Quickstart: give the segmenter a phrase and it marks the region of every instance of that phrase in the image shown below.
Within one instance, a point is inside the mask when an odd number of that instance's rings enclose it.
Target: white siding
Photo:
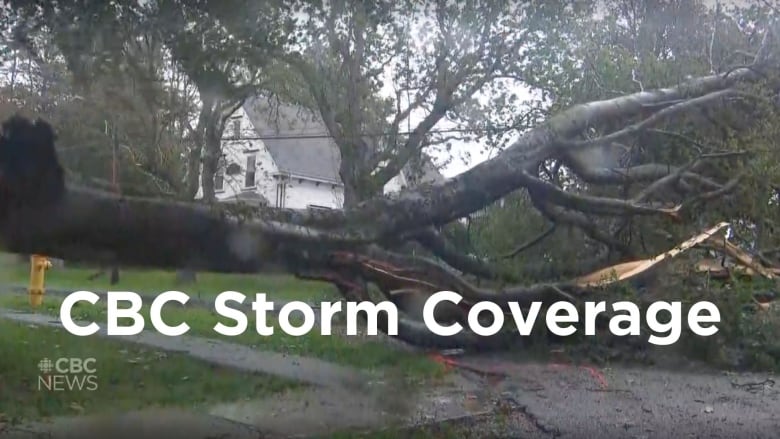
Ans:
[[[313,205],[335,209],[340,209],[343,205],[343,187],[339,185],[333,185],[332,183],[320,182],[292,177],[287,179],[285,203],[283,207],[297,209],[303,209]],[[272,204],[276,197],[271,198]]]
[[[399,174],[387,182],[384,188],[384,194],[396,192],[400,192],[401,190],[406,184],[403,174]]]
[[[272,204],[275,198],[276,186],[272,175],[278,171],[270,155],[261,140],[235,140],[234,121],[240,120],[241,137],[254,137],[256,134],[250,121],[241,107],[227,122],[223,136],[222,148],[224,156],[224,166],[234,163],[239,166],[240,172],[235,175],[224,175],[223,189],[215,191],[218,200],[229,198],[243,191],[255,191],[265,196]],[[245,187],[246,168],[248,155],[256,155],[255,187]],[[197,198],[202,197],[202,187],[199,187]]]
[[[229,198],[244,191],[255,191],[264,196],[272,207],[277,207],[278,186],[281,181],[280,177],[276,175],[279,171],[270,154],[261,140],[235,140],[234,120],[240,121],[240,137],[253,137],[257,136],[253,126],[242,107],[227,122],[223,136],[223,148],[224,160],[222,170],[224,177],[222,190],[215,191],[218,201]],[[318,181],[293,175],[285,176],[286,185],[283,194],[285,208],[304,209],[312,205],[330,208],[339,209],[343,206],[343,187],[330,182]],[[251,187],[245,187],[247,155],[255,155],[256,164],[255,185]],[[400,191],[405,183],[403,176],[396,176],[387,183],[384,190],[384,194]],[[237,175],[228,175],[224,173],[226,167],[233,163],[239,165],[240,171]],[[199,188],[196,198],[202,197],[202,187]]]

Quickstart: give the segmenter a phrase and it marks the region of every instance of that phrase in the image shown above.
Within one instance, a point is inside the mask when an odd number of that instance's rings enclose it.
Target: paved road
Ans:
[[[484,392],[496,395],[515,411],[507,423],[483,422],[472,427],[475,437],[482,437],[490,429],[493,433],[527,438],[577,438],[581,437],[618,438],[780,438],[780,377],[765,374],[735,373],[658,368],[615,367],[608,370],[551,364],[504,362],[497,368],[508,377],[483,385]],[[496,359],[474,359],[471,363],[496,368]]]

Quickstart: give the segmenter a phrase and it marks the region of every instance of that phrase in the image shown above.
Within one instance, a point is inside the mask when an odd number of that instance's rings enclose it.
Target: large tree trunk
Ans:
[[[350,208],[358,205],[360,201],[362,201],[358,191],[355,187],[351,182],[344,182],[343,191],[343,208]]]
[[[205,96],[201,96],[202,104],[199,112],[197,125],[191,133],[192,143],[187,159],[186,199],[190,200],[194,199],[197,194],[200,187],[201,179],[202,158],[207,136],[206,131],[213,113],[212,104],[213,100]]]
[[[221,150],[221,133],[216,125],[216,121],[212,120],[209,124],[206,130],[205,143],[205,153],[203,159],[202,174],[201,176],[203,201],[207,202],[211,202],[216,199],[214,181],[222,151]]]
[[[375,188],[374,181],[370,178],[365,178],[361,171],[363,168],[359,158],[348,158],[342,160],[339,171],[343,186],[344,193],[343,198],[343,208],[351,208],[357,206],[362,202],[373,198],[382,195],[383,191]]]
[[[62,199],[54,204],[15,209],[6,215],[2,222],[2,238],[7,250],[17,253],[35,253],[75,260],[93,260],[101,256],[100,261],[111,259],[121,266],[155,267],[173,269],[189,267],[220,272],[255,272],[263,267],[263,259],[270,259],[269,249],[274,246],[275,240],[261,225],[244,224],[225,216],[224,212],[194,203],[180,203],[119,196],[113,194],[76,187],[68,187]]]
[[[356,206],[362,199],[360,192],[360,183],[357,178],[358,163],[356,163],[356,157],[350,157],[350,149],[341,148],[341,160],[339,169],[339,173],[343,186],[343,208],[350,208]]]
[[[231,99],[216,98],[211,102],[212,110],[205,119],[206,123],[204,134],[204,141],[205,153],[203,158],[202,175],[203,200],[210,203],[216,199],[214,183],[215,177],[218,170],[220,158],[222,157],[222,137],[227,119],[231,116],[244,101],[243,97]]]
[[[202,143],[197,139],[193,141],[193,145],[188,153],[187,160],[187,175],[185,191],[185,199],[191,200],[195,198],[199,190],[202,149]]]

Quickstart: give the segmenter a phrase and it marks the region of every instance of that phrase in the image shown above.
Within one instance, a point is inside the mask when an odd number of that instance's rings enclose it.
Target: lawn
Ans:
[[[273,336],[261,336],[254,331],[255,321],[253,313],[248,316],[249,328],[245,333],[235,337],[222,336],[214,331],[214,325],[218,322],[233,326],[234,322],[208,309],[195,307],[184,308],[175,303],[169,303],[163,311],[162,316],[167,325],[175,326],[185,321],[190,327],[189,335],[220,339],[272,351],[305,356],[310,356],[370,371],[385,373],[401,374],[409,379],[435,379],[443,374],[442,366],[423,355],[404,351],[377,339],[340,336],[336,335],[324,336],[315,331],[305,336],[295,337],[282,333],[273,319],[269,318],[267,324],[276,328]],[[106,320],[106,306],[100,302],[94,305],[80,301],[73,309],[73,320],[95,321],[104,327]],[[21,310],[32,311],[29,305],[27,296],[22,294],[0,295],[0,307]],[[62,299],[58,297],[45,297],[43,306],[33,311],[58,316]],[[149,308],[146,304],[140,313],[148,323]],[[147,323],[147,329],[152,327]]]
[[[299,338],[284,334],[270,318],[268,324],[277,328],[273,337],[259,336],[254,330],[254,313],[249,314],[249,330],[238,337],[225,337],[212,330],[218,321],[231,326],[234,322],[208,309],[194,306],[183,307],[175,303],[168,303],[163,313],[164,322],[172,326],[185,321],[191,328],[188,335],[222,339],[272,351],[314,357],[371,371],[400,374],[411,379],[426,379],[439,377],[443,373],[442,367],[425,356],[403,351],[379,339],[339,336],[324,336],[315,332]],[[229,290],[241,292],[249,296],[258,292],[267,292],[269,300],[299,300],[310,301],[333,300],[336,296],[335,290],[327,283],[299,280],[287,275],[244,275],[213,273],[198,273],[197,283],[184,286],[177,284],[175,273],[161,270],[121,270],[119,284],[110,286],[106,275],[91,281],[87,279],[98,269],[68,266],[48,270],[46,274],[46,288],[72,290],[85,289],[96,292],[119,290],[155,294],[170,290],[182,290],[192,297],[199,297],[209,301],[217,294]],[[29,276],[29,266],[10,255],[0,255],[0,284],[25,285]],[[106,309],[103,301],[95,305],[79,303],[72,318],[93,321],[104,326],[106,319]],[[0,307],[31,311],[27,295],[8,292],[0,295]],[[33,311],[58,316],[62,297],[47,295],[42,307]],[[149,307],[145,305],[141,312],[148,323]],[[147,323],[147,329],[153,328]]]
[[[279,300],[298,300],[311,301],[335,298],[338,292],[329,284],[320,282],[300,280],[285,274],[274,274],[252,275],[202,272],[197,274],[197,283],[184,285],[177,282],[175,271],[127,269],[120,269],[120,281],[115,285],[110,285],[107,272],[93,280],[88,279],[97,272],[98,268],[69,266],[65,268],[50,268],[45,275],[45,286],[54,289],[83,290],[98,292],[117,290],[133,291],[139,294],[157,294],[170,290],[182,291],[195,298],[210,299],[222,292],[228,290],[240,292],[249,296],[258,293],[267,293],[270,299]],[[0,254],[0,284],[28,285],[30,272],[30,264],[20,263],[16,257],[6,254]]]
[[[79,338],[59,329],[33,326],[0,320],[0,400],[0,422],[11,422],[60,415],[86,414],[164,406],[206,407],[212,404],[251,397],[260,398],[298,385],[273,377],[237,372],[201,362],[180,354],[165,353],[102,338]],[[78,358],[95,358],[97,389],[87,385],[83,390],[49,390],[39,386],[38,363],[45,358],[53,360],[61,357]]]

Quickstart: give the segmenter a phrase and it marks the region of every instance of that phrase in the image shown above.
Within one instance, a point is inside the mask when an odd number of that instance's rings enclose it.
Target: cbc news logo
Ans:
[[[96,372],[96,358],[76,358],[62,357],[54,360],[45,357],[38,362],[38,368],[40,372],[38,379],[38,390],[55,391],[93,391],[98,389],[98,382]]]

